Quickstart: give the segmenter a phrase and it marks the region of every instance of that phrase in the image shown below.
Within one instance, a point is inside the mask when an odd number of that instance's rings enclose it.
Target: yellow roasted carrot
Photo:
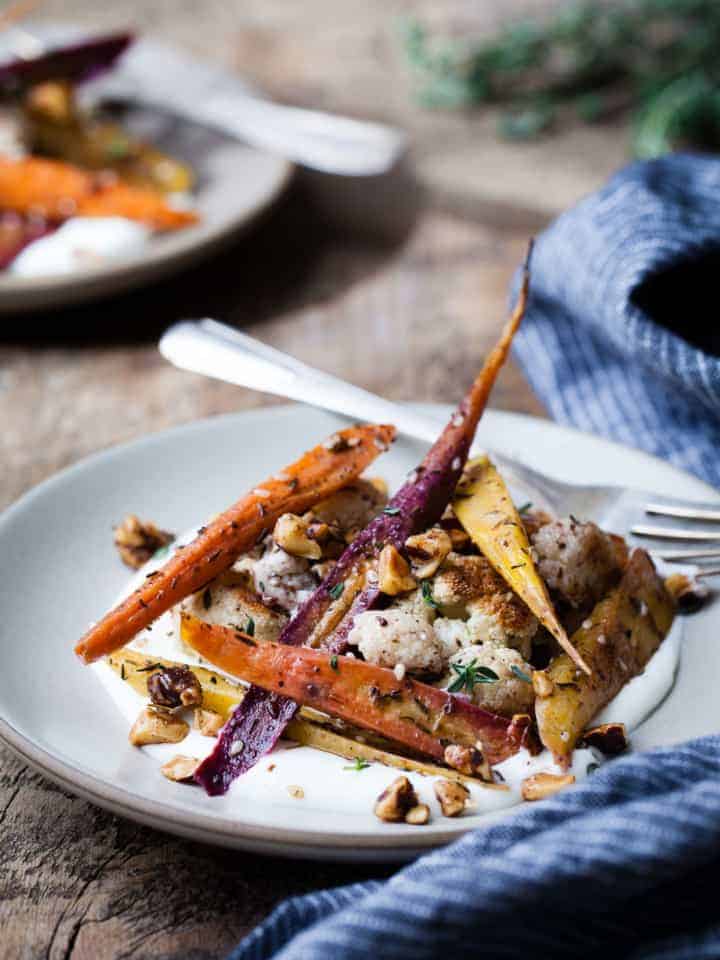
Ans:
[[[589,667],[571,643],[556,614],[546,586],[534,564],[528,538],[521,519],[502,477],[487,456],[482,456],[470,462],[465,480],[458,489],[452,505],[456,516],[466,531],[494,568],[555,638],[577,666],[589,674]]]

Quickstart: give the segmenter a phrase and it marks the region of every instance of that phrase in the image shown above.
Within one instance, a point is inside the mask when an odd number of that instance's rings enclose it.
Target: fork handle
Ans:
[[[365,422],[393,423],[401,433],[429,443],[435,442],[442,425],[439,420],[415,412],[406,406],[392,402],[308,365],[233,328],[210,319],[195,321],[182,321],[170,327],[161,338],[158,348],[164,357],[179,368],[252,389],[303,402]]]

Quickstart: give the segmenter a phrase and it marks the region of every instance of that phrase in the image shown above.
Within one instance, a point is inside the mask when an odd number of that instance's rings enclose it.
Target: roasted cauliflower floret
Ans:
[[[490,595],[500,590],[508,591],[504,581],[498,576],[485,558],[477,555],[464,555],[451,552],[432,581],[432,595],[436,603],[442,608],[450,608],[451,614],[455,608],[458,613],[462,613],[468,602],[480,596]]]
[[[258,595],[243,582],[243,577],[236,575],[226,575],[212,582],[208,587],[184,600],[180,607],[194,616],[207,622],[227,626],[232,625],[244,630],[248,630],[248,624],[252,623],[253,636],[260,642],[277,640],[287,620],[287,616],[270,608],[263,603]]]
[[[462,677],[467,678],[461,692],[471,696],[474,703],[492,712],[507,716],[530,711],[534,701],[534,693],[532,683],[522,679],[520,675],[532,678],[532,668],[516,650],[500,647],[490,644],[480,644],[467,647],[457,653],[450,659],[449,672],[441,685],[445,688],[450,687]],[[473,682],[473,677],[479,677],[477,670],[481,667],[489,668],[499,679],[491,682]]]
[[[344,533],[364,528],[381,510],[387,501],[387,496],[381,484],[360,478],[329,497],[315,504],[310,513],[315,520],[340,529]]]
[[[435,635],[432,623],[433,610],[413,595],[407,602],[402,602],[383,611],[366,611],[357,616],[348,638],[350,644],[357,647],[366,661],[393,669],[401,663],[408,672],[419,673],[440,674],[445,668],[447,660],[443,647]]]
[[[513,593],[484,557],[476,556],[464,556],[452,553],[433,581],[432,596],[442,609],[454,615],[452,619],[443,617],[436,622],[436,632],[447,657],[469,644],[488,643],[517,648],[527,658],[530,654],[531,642],[538,629],[538,621],[522,600]]]
[[[248,555],[235,563],[234,570],[247,573],[252,579],[255,591],[263,598],[278,606],[283,610],[291,614],[316,587],[316,582],[312,575],[309,561],[301,557],[292,556],[278,546],[270,538],[266,541],[262,554],[258,557]]]
[[[538,571],[550,589],[574,608],[591,607],[613,587],[622,574],[620,553],[613,539],[592,522],[580,522],[571,517],[543,525],[532,537],[532,543],[536,553]]]

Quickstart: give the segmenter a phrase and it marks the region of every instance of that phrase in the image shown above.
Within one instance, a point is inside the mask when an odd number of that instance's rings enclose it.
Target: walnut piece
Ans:
[[[575,783],[575,777],[569,774],[563,775],[548,773],[538,773],[527,778],[522,782],[521,793],[524,800],[529,801],[540,800],[553,795],[569,785]]]
[[[586,730],[582,738],[582,745],[596,748],[607,756],[615,756],[621,754],[628,748],[629,742],[625,725],[618,722],[611,722]]]
[[[203,736],[216,737],[224,725],[225,719],[218,713],[214,711],[200,708],[194,711],[194,726]]]
[[[428,805],[423,803],[419,803],[408,810],[405,816],[405,822],[411,825],[424,825],[429,821],[430,815],[430,810]]]
[[[317,540],[309,538],[308,531],[310,524],[307,519],[290,513],[286,513],[280,516],[275,525],[273,532],[273,538],[276,544],[290,555],[311,560],[319,560],[322,556],[322,549]]]
[[[188,667],[183,665],[163,668],[157,672],[152,673],[147,680],[147,690],[154,705],[173,709],[180,707],[196,707],[202,703],[203,696],[201,684],[194,673]]]
[[[161,743],[178,743],[186,737],[189,731],[189,725],[183,720],[168,712],[154,708],[150,706],[143,709],[137,718],[130,731],[129,736],[130,743],[136,746]]]
[[[682,573],[670,575],[665,581],[665,587],[671,595],[680,613],[694,613],[702,607],[710,596],[710,589],[703,583]]]
[[[399,776],[377,798],[374,808],[375,815],[384,822],[400,822],[404,821],[409,811],[418,806],[418,798],[415,790],[407,777]]]
[[[176,782],[192,782],[194,773],[200,762],[197,758],[180,755],[176,755],[161,767],[161,773],[169,780]]]
[[[410,567],[406,560],[392,544],[387,544],[382,550],[379,557],[378,574],[380,591],[388,595],[393,596],[413,590],[417,585],[416,581],[410,574]]]
[[[444,761],[450,767],[468,776],[474,776],[489,782],[493,780],[491,768],[484,756],[480,744],[472,747],[455,744],[451,744],[444,749]]]
[[[451,539],[446,531],[439,527],[432,527],[422,533],[409,537],[404,544],[411,561],[412,573],[416,579],[421,580],[431,577],[436,573],[439,567],[451,551],[452,547]]]
[[[544,671],[538,670],[534,670],[532,676],[532,681],[533,689],[537,697],[542,699],[550,696],[554,690],[554,684],[551,678]]]
[[[447,817],[456,817],[463,813],[470,795],[469,790],[462,783],[445,779],[435,781],[434,790],[437,798],[440,804],[443,815]]]
[[[287,790],[290,795],[291,796],[297,799],[303,799],[305,795],[304,789],[300,786],[296,785],[288,785]]]
[[[175,539],[174,535],[160,529],[150,521],[141,521],[135,514],[128,514],[114,530],[114,543],[123,562],[132,569],[137,569],[144,565],[158,550],[171,542]]]

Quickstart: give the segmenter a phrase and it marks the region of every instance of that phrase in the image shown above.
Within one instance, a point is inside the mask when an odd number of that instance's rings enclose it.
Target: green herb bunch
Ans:
[[[546,22],[523,20],[504,27],[494,38],[472,44],[429,37],[419,24],[409,26],[406,44],[409,58],[421,76],[424,104],[456,108],[480,104],[500,106],[499,134],[510,139],[530,139],[574,118],[593,123],[622,113],[632,117],[634,153],[642,157],[656,156],[678,147],[720,148],[720,0],[620,0],[608,5],[585,0],[566,5]]]

